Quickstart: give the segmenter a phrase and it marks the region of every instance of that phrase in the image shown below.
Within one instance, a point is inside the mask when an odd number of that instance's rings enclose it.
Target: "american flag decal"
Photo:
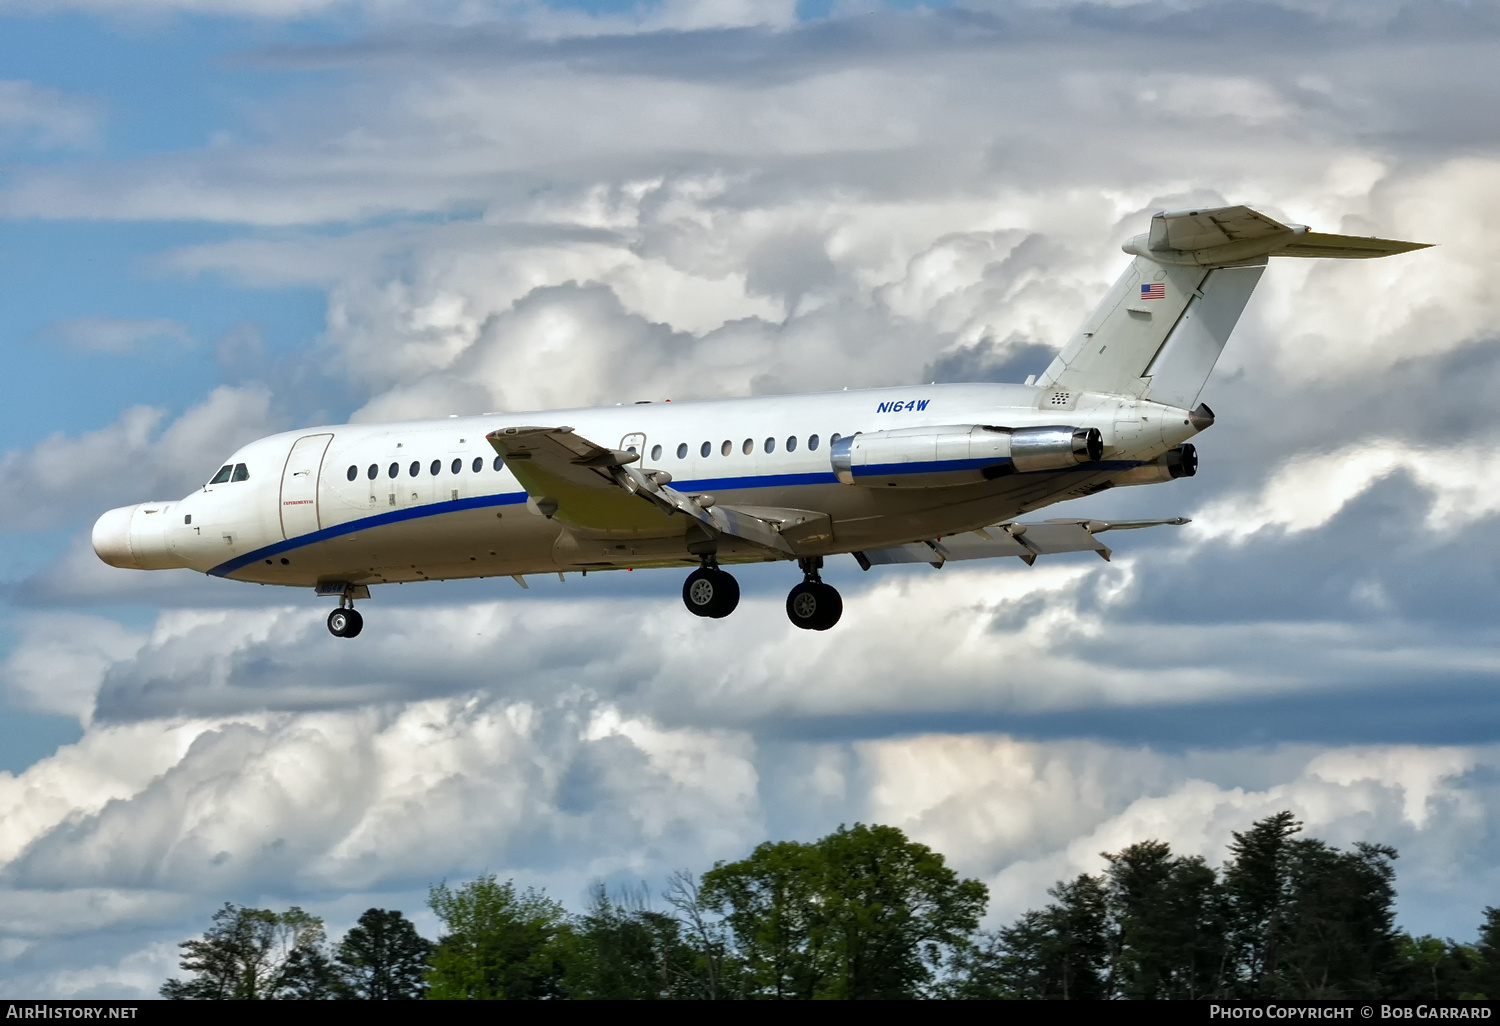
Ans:
[[[1140,298],[1146,300],[1165,299],[1165,287],[1163,283],[1150,283],[1140,285]]]

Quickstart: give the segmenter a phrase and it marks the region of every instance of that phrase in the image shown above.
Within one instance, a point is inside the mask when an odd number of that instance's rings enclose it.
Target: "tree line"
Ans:
[[[282,912],[224,904],[203,936],[181,943],[184,977],[167,980],[160,993],[173,999],[858,999],[880,998],[1055,999],[1368,998],[1448,1000],[1500,996],[1500,908],[1485,907],[1474,944],[1409,934],[1395,928],[1394,848],[1360,842],[1347,851],[1306,836],[1290,812],[1281,812],[1236,833],[1221,868],[1149,839],[1106,854],[1104,871],[1056,883],[1046,905],[993,932],[978,929],[989,897],[984,883],[959,877],[938,853],[889,826],[856,824],[812,842],[766,842],[737,862],[720,862],[698,878],[683,870],[667,880],[657,908],[645,890],[612,893],[596,884],[583,911],[572,915],[555,898],[492,876],[431,887],[427,904],[443,928],[436,942],[423,937],[401,911],[371,908],[336,944],[329,942],[321,919],[295,907]]]

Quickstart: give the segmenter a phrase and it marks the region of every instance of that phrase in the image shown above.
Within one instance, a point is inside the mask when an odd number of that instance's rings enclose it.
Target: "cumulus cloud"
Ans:
[[[768,833],[778,837],[787,798],[820,788],[838,819],[891,822],[949,855],[956,868],[991,884],[993,923],[1039,903],[1055,878],[1102,868],[1098,853],[1150,836],[1219,862],[1232,831],[1284,807],[1294,811],[1314,835],[1342,844],[1374,837],[1400,846],[1403,894],[1421,910],[1417,927],[1462,933],[1478,912],[1467,899],[1475,881],[1497,876],[1485,857],[1500,813],[1485,782],[1499,758],[1493,748],[1266,748],[1167,752],[1087,741],[1041,744],[999,734],[931,735],[850,742],[812,739],[766,748],[744,732],[670,727],[586,695],[539,703],[470,695],[387,708],[92,728],[85,740],[0,783],[6,942],[35,951],[119,922],[159,935],[205,915],[226,894],[276,895],[284,902],[333,891],[398,893],[413,902],[434,876],[494,871],[547,884],[564,897],[581,893],[590,879],[659,881],[675,867],[740,855]],[[160,939],[123,957],[162,968]],[[778,775],[776,763],[814,768],[815,782]],[[105,974],[122,987],[126,973]]]
[[[1492,883],[1500,874],[1479,853],[1495,834],[1497,806],[1488,785],[1500,754],[1494,749],[1383,747],[1319,749],[1283,747],[1169,754],[1083,742],[1042,745],[996,736],[927,736],[862,744],[870,780],[869,805],[878,819],[899,824],[986,878],[992,889],[991,921],[1004,922],[1046,900],[1043,891],[1055,881],[1104,868],[1101,854],[1150,837],[1170,842],[1177,853],[1204,856],[1212,865],[1224,861],[1233,832],[1279,810],[1292,810],[1309,834],[1342,845],[1378,837],[1403,851],[1398,870],[1406,909],[1424,909],[1428,924],[1446,920],[1471,931],[1463,916],[1477,923],[1479,910],[1468,902],[1471,872]]]
[[[107,618],[60,613],[36,616],[16,625],[23,631],[23,641],[13,649],[0,670],[11,703],[25,709],[75,716],[87,724],[106,670],[139,650],[145,639]]]
[[[176,498],[208,478],[222,457],[239,445],[271,432],[271,395],[263,386],[236,387],[220,386],[203,401],[163,427],[167,411],[144,406],[127,409],[116,423],[72,438],[56,434],[29,449],[8,451],[0,460],[0,476],[12,500],[0,500],[0,511],[11,530],[53,526],[61,519],[94,516],[107,507],[154,498]]]
[[[1193,533],[1205,538],[1225,537],[1238,543],[1266,528],[1279,527],[1293,534],[1323,527],[1351,501],[1394,473],[1408,474],[1431,495],[1431,505],[1421,525],[1437,532],[1449,532],[1495,516],[1500,510],[1500,490],[1495,483],[1500,461],[1494,440],[1478,439],[1461,447],[1432,450],[1396,440],[1373,440],[1328,452],[1299,455],[1277,470],[1256,496],[1231,495],[1217,500],[1201,512]]]

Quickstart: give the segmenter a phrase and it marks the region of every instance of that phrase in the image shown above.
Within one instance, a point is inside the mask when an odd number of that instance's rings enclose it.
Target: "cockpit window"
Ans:
[[[232,482],[239,482],[248,480],[249,476],[248,467],[242,463],[235,465],[232,477]]]
[[[228,482],[233,471],[233,465],[224,465],[217,473],[208,484],[214,485]]]

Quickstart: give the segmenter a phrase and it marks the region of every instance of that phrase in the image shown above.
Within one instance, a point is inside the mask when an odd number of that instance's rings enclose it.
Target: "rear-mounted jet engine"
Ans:
[[[848,484],[912,487],[943,487],[994,479],[1012,473],[1066,469],[1102,459],[1103,443],[1099,429],[1067,426],[1046,426],[1018,429],[981,425],[959,425],[900,429],[856,434],[836,440],[830,450],[831,465],[839,481]]]
[[[1153,460],[1118,475],[1111,480],[1115,486],[1139,485],[1161,483],[1182,478],[1195,476],[1198,465],[1197,449],[1191,444],[1184,444],[1162,454]]]

